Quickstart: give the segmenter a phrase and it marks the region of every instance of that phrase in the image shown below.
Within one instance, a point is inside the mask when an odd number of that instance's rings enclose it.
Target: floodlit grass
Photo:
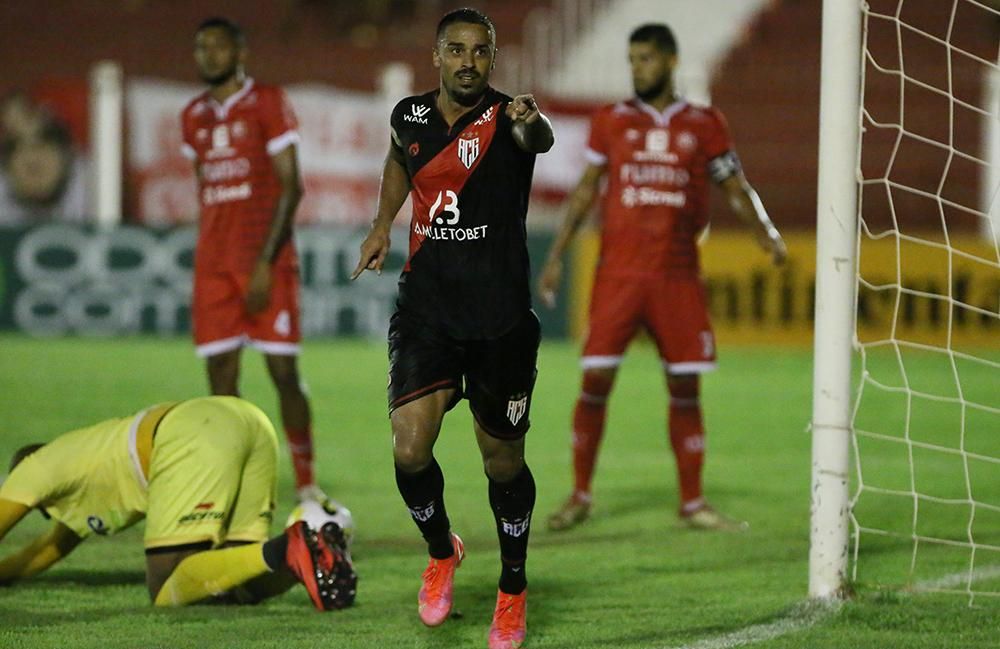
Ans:
[[[630,352],[614,394],[596,483],[594,516],[587,525],[567,533],[549,533],[543,521],[569,492],[569,418],[579,381],[576,347],[561,342],[543,345],[527,457],[539,487],[528,565],[530,597],[528,647],[612,647],[644,649],[687,645],[750,627],[794,620],[807,589],[811,376],[811,355],[803,349],[723,349],[720,370],[706,378],[703,391],[708,434],[707,495],[718,508],[752,523],[745,534],[696,533],[676,527],[676,478],[666,438],[664,381],[650,347],[637,344]],[[360,341],[310,341],[301,362],[313,398],[320,483],[352,509],[358,526],[354,557],[361,577],[356,607],[323,615],[312,609],[302,588],[254,608],[198,606],[174,611],[152,610],[144,588],[141,525],[116,537],[90,539],[60,565],[32,581],[0,590],[0,647],[109,648],[380,647],[485,647],[498,576],[498,549],[481,465],[464,404],[448,415],[436,452],[446,476],[446,497],[451,520],[465,540],[469,556],[456,577],[455,603],[462,616],[436,629],[423,628],[416,617],[416,593],[426,554],[394,485],[385,401],[385,345]],[[0,336],[0,461],[20,445],[160,401],[201,395],[207,390],[202,367],[185,339],[43,340]],[[1000,599],[979,596],[972,608],[963,596],[904,594],[865,582],[865,563],[881,566],[889,583],[906,583],[913,546],[904,539],[875,543],[863,557],[856,597],[814,625],[757,644],[768,647],[996,647],[999,639]],[[277,420],[276,400],[256,352],[244,357],[244,394]],[[41,516],[33,515],[0,544],[3,555],[45,528]],[[279,521],[292,506],[291,463],[281,453]],[[928,558],[916,579],[944,577],[953,563]],[[974,385],[996,385],[996,376],[968,376]],[[907,471],[897,463],[886,462],[887,471]]]

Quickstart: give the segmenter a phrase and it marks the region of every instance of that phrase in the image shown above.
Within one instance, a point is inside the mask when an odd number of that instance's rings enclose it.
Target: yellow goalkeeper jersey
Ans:
[[[147,478],[153,430],[158,422],[173,404],[163,404],[143,411],[131,417],[106,420],[95,425],[65,433],[42,447],[19,463],[0,487],[0,497],[30,507],[41,507],[49,516],[65,525],[83,539],[94,533],[101,535],[112,534],[128,527],[143,519],[148,507]]]

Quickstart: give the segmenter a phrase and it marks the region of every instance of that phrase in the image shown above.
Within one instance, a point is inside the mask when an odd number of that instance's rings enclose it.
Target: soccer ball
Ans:
[[[327,522],[334,522],[341,528],[346,544],[349,550],[353,539],[355,527],[352,512],[342,504],[335,500],[327,498],[322,501],[308,500],[300,502],[291,512],[286,523],[286,527],[291,525],[298,521],[304,521],[312,530],[319,531]]]

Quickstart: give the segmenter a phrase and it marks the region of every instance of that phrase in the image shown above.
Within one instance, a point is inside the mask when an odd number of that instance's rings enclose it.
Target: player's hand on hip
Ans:
[[[258,262],[255,266],[249,281],[245,301],[247,311],[252,314],[260,312],[266,309],[270,301],[271,285],[272,281],[270,264],[266,262]]]
[[[554,308],[556,304],[556,297],[560,286],[563,269],[563,264],[561,260],[555,259],[550,259],[544,265],[539,276],[537,288],[539,296],[544,304],[549,308]]]
[[[506,111],[507,116],[514,122],[522,121],[528,124],[535,122],[539,118],[540,112],[532,94],[523,94],[515,96],[507,106]]]
[[[356,279],[365,270],[372,270],[380,274],[385,260],[390,249],[390,237],[387,229],[374,226],[361,245],[359,261],[351,276],[351,280]]]

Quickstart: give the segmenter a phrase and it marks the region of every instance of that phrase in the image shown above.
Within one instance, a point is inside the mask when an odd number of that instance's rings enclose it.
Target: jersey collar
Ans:
[[[682,110],[688,105],[686,100],[680,99],[670,104],[661,112],[638,97],[635,97],[633,101],[638,109],[650,115],[658,126],[667,126],[674,115]]]
[[[230,109],[250,92],[254,84],[254,79],[249,76],[245,78],[243,86],[235,93],[229,97],[221,104],[213,97],[209,93],[207,96],[207,103],[211,106],[218,120],[226,118]]]
[[[492,86],[487,86],[487,88],[477,104],[458,119],[454,124],[449,127],[444,117],[437,104],[438,95],[440,94],[440,88],[432,92],[432,103],[434,112],[438,118],[448,131],[449,135],[460,133],[474,120],[479,119],[485,107],[489,106],[493,91]]]

